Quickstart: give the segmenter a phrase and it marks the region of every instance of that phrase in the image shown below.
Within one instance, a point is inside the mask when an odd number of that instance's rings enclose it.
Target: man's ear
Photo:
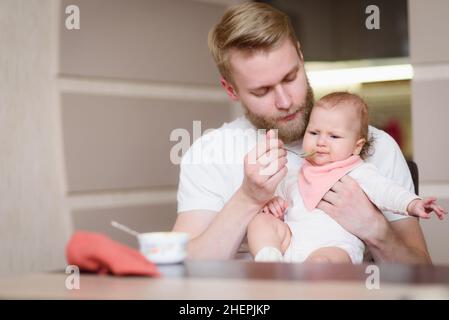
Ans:
[[[304,59],[303,54],[301,50],[299,41],[297,41],[297,47],[299,55],[301,60],[304,61]]]
[[[359,139],[356,143],[356,146],[354,151],[353,154],[356,155],[360,155],[360,153],[363,147],[366,142],[367,141],[363,138]]]
[[[231,84],[223,77],[221,77],[220,82],[227,94],[233,101],[238,101],[239,99],[239,98],[232,84]]]

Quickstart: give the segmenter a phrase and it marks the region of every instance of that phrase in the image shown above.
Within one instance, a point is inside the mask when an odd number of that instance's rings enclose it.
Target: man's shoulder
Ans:
[[[254,137],[255,129],[245,117],[240,117],[232,121],[224,123],[222,126],[216,129],[209,129],[200,137],[196,139],[187,151],[183,158],[183,163],[184,163],[194,156],[206,157],[214,163],[223,161],[223,157],[229,157],[229,153],[237,154],[237,156],[240,156],[240,152],[246,152],[245,147],[252,144]]]
[[[212,141],[214,145],[217,141],[215,140],[225,136],[231,136],[233,135],[240,136],[244,131],[253,132],[254,128],[248,120],[244,117],[240,117],[230,122],[226,122],[220,127],[216,129],[211,129],[209,130],[199,138],[195,142],[199,140],[205,141]]]
[[[200,138],[198,138],[192,146],[201,142],[204,145],[212,147],[216,147],[228,141],[235,139],[243,139],[247,136],[251,136],[256,132],[254,128],[248,120],[244,117],[240,117],[232,121],[224,123],[220,128],[207,130]]]
[[[382,147],[386,146],[395,147],[398,145],[395,141],[389,134],[384,131],[373,126],[369,126],[369,133],[374,139],[374,143],[376,146],[378,145]]]
[[[374,145],[372,155],[365,159],[365,162],[374,164],[377,168],[384,176],[392,179],[396,182],[408,187],[412,185],[409,169],[408,168],[405,159],[399,146],[393,138],[387,133],[370,125],[369,132],[374,139]]]
[[[250,122],[245,116],[240,116],[232,121],[224,123],[218,130],[227,130],[225,129],[234,130],[247,130],[249,129],[254,130],[254,127]]]
[[[367,158],[367,162],[373,162],[373,163],[385,161],[385,158],[394,158],[401,153],[400,148],[396,142],[389,134],[384,131],[369,125],[369,135],[374,139],[373,146],[372,155]]]

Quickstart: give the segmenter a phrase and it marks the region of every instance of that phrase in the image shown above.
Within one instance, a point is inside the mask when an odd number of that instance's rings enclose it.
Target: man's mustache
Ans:
[[[290,116],[298,112],[303,112],[305,109],[305,107],[298,107],[295,111],[288,113],[282,114],[273,118],[277,121],[281,120],[286,117]]]

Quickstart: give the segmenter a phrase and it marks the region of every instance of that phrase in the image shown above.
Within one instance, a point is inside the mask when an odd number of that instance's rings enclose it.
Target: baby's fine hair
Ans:
[[[347,104],[351,104],[355,108],[357,108],[358,116],[360,120],[360,129],[359,134],[361,138],[365,139],[365,143],[362,148],[360,154],[360,158],[365,159],[370,156],[374,152],[373,148],[374,140],[372,136],[368,134],[369,120],[369,113],[368,106],[363,99],[359,96],[355,94],[347,92],[334,92],[324,96],[316,102],[315,107],[324,107],[331,108],[338,105],[342,103]]]

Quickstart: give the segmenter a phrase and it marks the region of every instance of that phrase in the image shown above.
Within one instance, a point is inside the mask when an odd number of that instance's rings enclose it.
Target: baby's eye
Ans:
[[[333,139],[339,139],[340,137],[336,135],[331,135],[330,137]]]
[[[317,133],[314,131],[309,131],[308,133],[312,135],[316,135]]]

